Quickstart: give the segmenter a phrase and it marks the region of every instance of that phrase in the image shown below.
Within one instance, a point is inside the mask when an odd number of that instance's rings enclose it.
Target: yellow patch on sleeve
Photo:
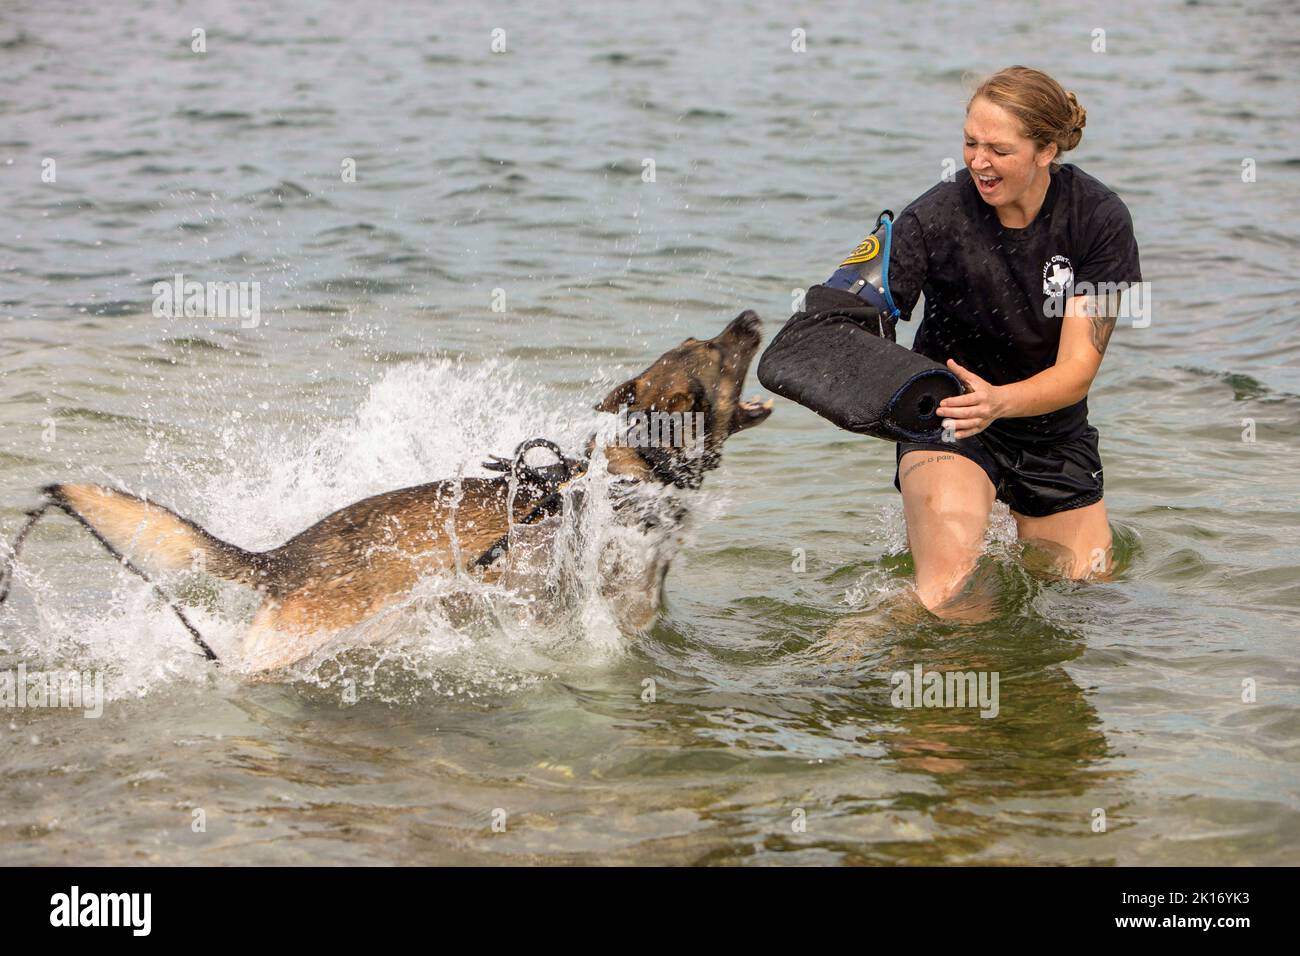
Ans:
[[[880,251],[880,243],[875,235],[869,235],[860,243],[840,265],[840,268],[869,261],[875,257]]]

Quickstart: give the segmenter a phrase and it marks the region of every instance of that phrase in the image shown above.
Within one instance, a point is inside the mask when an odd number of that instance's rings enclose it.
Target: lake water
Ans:
[[[1021,62],[1047,69],[1076,91],[1090,118],[1074,162],[1118,191],[1132,211],[1155,310],[1148,328],[1120,325],[1090,396],[1123,571],[1109,584],[1052,583],[1024,569],[1005,507],[998,505],[982,574],[998,615],[974,626],[888,612],[911,575],[891,445],[850,435],[785,400],[763,426],[735,437],[702,492],[691,537],[667,578],[668,609],[648,637],[621,636],[589,594],[560,628],[458,627],[414,606],[388,649],[345,649],[310,671],[252,687],[203,663],[172,616],[65,517],[43,523],[26,546],[13,598],[0,612],[0,667],[97,671],[104,681],[104,715],[31,707],[0,712],[0,863],[937,863],[1294,864],[1300,861],[1300,336],[1296,333],[1300,236],[1300,12],[1290,4],[1099,2],[1077,12],[1049,4],[765,5],[480,3],[445,9],[340,2],[230,5],[217,19],[187,5],[31,2],[0,11],[0,528],[8,542],[47,481],[114,481],[168,504],[242,547],[266,548],[360,496],[460,473],[538,433],[575,447],[604,391],[686,336],[709,337],[745,307],[762,314],[769,338],[792,310],[792,290],[824,279],[885,207],[900,209],[960,160],[965,75]],[[999,674],[1000,711],[893,707],[891,674],[915,667]],[[261,320],[154,317],[152,285],[173,277],[260,283]],[[253,606],[236,591],[188,580],[196,622],[221,652],[233,649]]]

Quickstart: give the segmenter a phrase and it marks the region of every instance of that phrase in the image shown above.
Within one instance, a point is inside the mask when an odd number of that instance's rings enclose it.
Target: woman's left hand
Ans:
[[[944,428],[953,427],[956,440],[968,438],[984,430],[994,421],[1003,416],[1005,409],[1001,387],[993,385],[949,359],[947,365],[969,390],[964,394],[945,399],[936,411],[944,420]]]

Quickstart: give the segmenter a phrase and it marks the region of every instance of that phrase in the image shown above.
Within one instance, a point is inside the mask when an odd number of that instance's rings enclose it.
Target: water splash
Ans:
[[[574,455],[601,422],[598,412],[565,406],[553,395],[522,380],[514,363],[442,359],[392,368],[371,386],[353,415],[343,420],[313,419],[294,425],[229,422],[216,436],[218,466],[204,474],[184,467],[159,444],[150,450],[149,493],[233,544],[257,550],[273,547],[339,508],[376,493],[431,481],[492,474],[481,466],[489,453],[508,454],[522,440],[543,434]],[[651,536],[618,520],[609,493],[613,481],[598,450],[587,475],[570,489],[569,506],[552,522],[533,566],[490,585],[463,574],[423,579],[409,595],[373,618],[338,635],[316,655],[277,676],[351,696],[408,701],[429,694],[467,696],[517,692],[564,667],[595,665],[626,650],[617,602],[628,596],[603,589],[611,561],[635,567],[657,553],[666,558],[689,537],[691,524]],[[105,568],[104,581],[68,580],[69,564],[83,560],[93,545],[79,533],[68,540],[54,569],[25,557],[18,578],[28,598],[3,609],[4,647],[28,660],[108,669],[112,696],[139,695],[174,680],[204,681],[209,673],[167,610],[137,578]],[[191,619],[223,658],[231,658],[258,603],[255,594],[187,572],[164,579],[165,589],[183,599]],[[706,516],[722,510],[721,495],[691,494]],[[520,554],[539,529],[515,529]]]

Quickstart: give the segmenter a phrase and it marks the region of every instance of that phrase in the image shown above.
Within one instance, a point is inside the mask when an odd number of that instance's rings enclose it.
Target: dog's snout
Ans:
[[[757,341],[761,339],[762,321],[754,310],[746,310],[733,319],[719,335],[718,339],[726,338],[732,341]]]

